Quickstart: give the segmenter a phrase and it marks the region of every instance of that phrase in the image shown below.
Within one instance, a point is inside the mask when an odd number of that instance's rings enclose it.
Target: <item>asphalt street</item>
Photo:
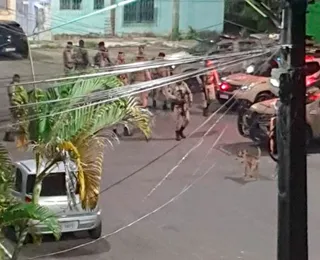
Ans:
[[[65,236],[57,243],[50,237],[46,237],[40,246],[29,244],[22,250],[21,259],[28,259],[45,254],[48,254],[78,246],[75,250],[47,257],[46,259],[111,260],[169,260],[184,259],[233,260],[237,259],[254,260],[265,260],[276,259],[277,223],[277,183],[272,177],[275,171],[275,165],[265,152],[262,156],[260,166],[261,180],[245,182],[242,180],[243,166],[236,158],[238,150],[250,146],[251,142],[239,136],[236,130],[236,116],[232,113],[228,113],[216,122],[222,116],[223,110],[215,115],[206,125],[199,129],[189,138],[178,144],[174,139],[174,122],[170,113],[157,110],[153,138],[147,143],[138,132],[131,137],[122,137],[119,145],[106,150],[103,177],[101,189],[100,205],[102,209],[103,231],[105,238],[85,246],[80,245],[93,241],[86,237],[86,233]],[[320,230],[317,221],[320,216],[320,208],[318,200],[319,166],[319,157],[316,150],[308,156],[309,198],[309,220],[310,260],[319,260],[320,250],[317,242],[320,238]],[[186,132],[190,133],[205,121],[201,114],[201,110],[195,104],[192,110],[192,121]],[[30,154],[15,151],[12,144],[7,144],[15,160],[30,157]],[[9,65],[0,64],[10,72]],[[7,241],[7,246],[12,247],[12,242]]]

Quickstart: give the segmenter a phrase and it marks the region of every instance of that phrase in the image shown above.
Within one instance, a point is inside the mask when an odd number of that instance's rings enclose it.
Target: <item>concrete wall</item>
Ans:
[[[190,25],[193,29],[199,30],[204,29],[215,30],[219,32],[223,30],[224,8],[224,1],[214,1],[192,0],[186,1],[182,0],[180,3],[180,28],[181,32],[187,32]],[[155,0],[155,18],[154,22],[148,23],[135,23],[127,24],[123,23],[124,11],[123,7],[116,9],[116,34],[120,35],[127,34],[135,34],[150,33],[161,36],[169,35],[171,33],[172,23],[172,1],[167,1]]]
[[[81,35],[96,34],[105,35],[111,33],[110,22],[110,10],[102,13],[98,14],[68,25],[63,26],[59,28],[52,30],[52,35],[65,34]],[[94,0],[82,0],[82,5],[80,10],[60,10],[60,0],[52,0],[51,5],[51,20],[53,28],[73,19],[77,18],[90,13],[94,12]],[[105,6],[110,5],[110,0],[105,0]]]

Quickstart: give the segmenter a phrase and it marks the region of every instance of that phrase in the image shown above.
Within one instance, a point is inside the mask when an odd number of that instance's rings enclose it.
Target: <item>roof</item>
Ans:
[[[33,159],[28,159],[30,160],[17,161],[16,163],[23,167],[24,168],[30,173],[28,174],[36,174],[36,161]],[[65,169],[64,164],[61,160],[61,162],[58,162],[53,168],[52,167],[50,172],[54,173],[57,172],[65,172]],[[45,161],[40,167],[40,171],[43,171],[45,168]],[[74,166],[76,165],[72,162],[72,163]]]

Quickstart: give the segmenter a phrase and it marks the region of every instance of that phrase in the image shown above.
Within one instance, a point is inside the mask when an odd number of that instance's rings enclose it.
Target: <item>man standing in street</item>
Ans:
[[[157,100],[161,99],[159,98],[163,99],[163,110],[167,110],[168,108],[167,104],[168,102],[168,98],[166,95],[166,93],[170,90],[165,91],[165,88],[169,88],[167,86],[163,86],[165,87],[155,89],[152,91],[153,107],[156,108],[157,104]],[[162,78],[170,76],[170,69],[167,67],[158,67],[156,70],[156,78]],[[161,52],[158,55],[158,60],[164,60],[165,57],[165,53]]]
[[[74,61],[73,47],[73,43],[69,41],[63,52],[63,56],[64,70],[65,74],[68,75],[74,70],[75,60]]]
[[[105,47],[105,43],[103,42],[99,42],[98,47],[98,51],[94,57],[94,65],[99,68],[107,67],[112,65],[112,63],[109,57],[108,49]]]
[[[125,60],[125,56],[124,52],[120,51],[119,53],[118,51],[118,55],[115,66],[116,65],[119,65],[126,64]],[[124,86],[129,84],[129,79],[128,74],[121,74],[117,76],[119,77],[119,78],[122,82]],[[131,136],[132,134],[128,125],[125,124],[124,127],[123,132],[124,136]],[[113,130],[116,135],[118,135],[117,129],[116,126]]]
[[[12,142],[14,142],[14,137],[17,126],[15,126],[16,122],[17,116],[15,112],[15,108],[13,108],[14,104],[13,105],[12,99],[14,95],[15,91],[15,87],[20,83],[20,77],[18,74],[14,74],[11,82],[8,86],[7,88],[7,92],[9,100],[11,119],[11,123],[12,125],[6,130],[5,135],[3,141]]]
[[[215,91],[219,86],[219,76],[217,72],[213,67],[213,65],[212,61],[208,60],[207,63],[207,67],[212,67],[212,70],[208,71],[204,77],[202,77],[203,90],[202,94],[203,108],[203,116],[207,117],[209,113],[209,107],[212,102],[216,99],[216,91]]]
[[[151,74],[149,70],[145,70],[143,71],[138,71],[133,73],[132,83],[138,83],[145,82],[151,80]],[[148,104],[148,96],[149,92],[147,91],[140,93],[140,99],[141,105],[143,108],[147,108]],[[137,55],[136,60],[137,62],[141,62],[145,61],[145,59],[144,55]]]
[[[79,41],[79,46],[76,50],[75,55],[75,70],[77,70],[81,71],[86,70],[89,64],[88,52],[85,48],[83,39]]]
[[[186,137],[183,132],[189,123],[190,119],[190,111],[189,111],[192,105],[193,99],[192,93],[191,92],[188,86],[185,82],[179,82],[175,84],[175,85],[172,89],[172,93],[171,93],[167,91],[166,95],[171,99],[173,100],[173,114],[175,119],[176,125],[175,133],[176,135],[176,140],[180,142],[181,138],[186,138]]]
[[[140,45],[138,48],[138,56],[143,56],[145,61],[147,60],[147,59],[144,52],[145,48],[145,46],[144,45]]]

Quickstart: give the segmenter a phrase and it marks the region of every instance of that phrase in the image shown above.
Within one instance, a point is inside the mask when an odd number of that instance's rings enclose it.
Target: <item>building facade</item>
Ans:
[[[173,13],[173,1],[163,0],[141,0],[116,9],[116,33],[119,35],[135,33],[146,34],[150,33],[159,36],[166,36],[170,35],[172,29]],[[179,27],[181,32],[187,32],[191,26],[194,30],[213,30],[219,32],[223,31],[224,9],[224,1],[184,0],[180,0],[180,23]]]
[[[86,35],[90,34],[103,35],[109,35],[113,33],[120,36],[128,34],[150,34],[158,36],[167,36],[171,33],[172,25],[172,1],[166,0],[140,0],[115,9],[113,16],[111,11],[107,11],[92,16],[74,23],[57,28],[52,31],[53,35],[61,34]],[[223,31],[224,7],[224,1],[180,0],[180,30],[184,32],[188,31],[189,26],[197,30],[206,29],[218,31]],[[61,25],[65,22],[85,15],[101,9],[123,0],[52,0],[51,5],[51,20],[53,28]]]
[[[88,17],[88,18],[67,25],[61,26],[61,25],[66,22],[80,17],[86,15],[110,5],[110,0],[51,0],[51,23],[53,28],[60,27],[52,30],[53,35],[59,35],[63,34],[74,35],[87,35],[91,34],[95,35],[106,35],[111,34],[110,17],[110,11],[108,11]]]

